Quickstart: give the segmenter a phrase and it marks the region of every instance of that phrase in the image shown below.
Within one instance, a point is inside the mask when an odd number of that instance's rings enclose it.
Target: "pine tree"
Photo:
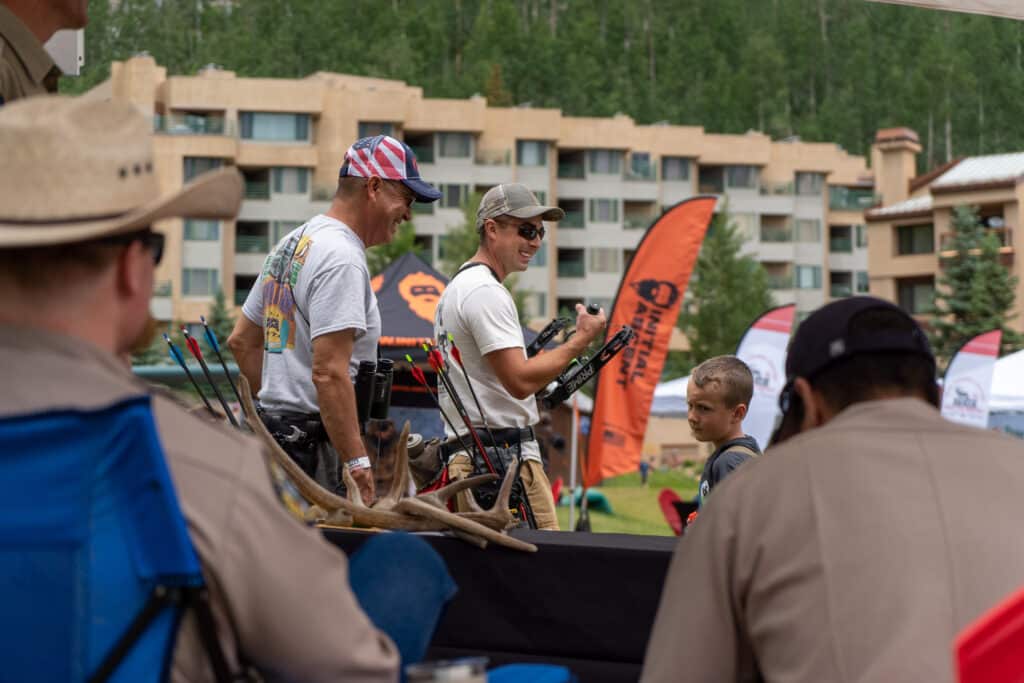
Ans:
[[[1003,329],[1001,353],[1006,353],[1021,347],[1021,335],[1006,324],[1012,319],[1017,281],[1000,262],[999,238],[980,224],[976,210],[972,207],[960,206],[955,209],[953,219],[953,240],[944,251],[951,251],[955,254],[942,260],[943,269],[936,290],[934,305],[934,318],[931,325],[932,342],[936,355],[946,360],[965,342],[974,336],[995,329]]]
[[[214,302],[207,317],[207,324],[211,331],[216,337],[221,354],[226,362],[230,362],[234,359],[226,344],[226,340],[234,328],[235,318],[227,306],[223,290],[218,288],[214,298]],[[204,354],[211,356],[209,362],[218,363],[212,348],[207,341],[204,333],[202,341]]]
[[[388,243],[381,244],[370,248],[366,251],[367,262],[372,276],[377,275],[384,270],[395,260],[407,253],[411,252],[422,258],[424,250],[415,243],[415,231],[412,223],[408,222],[401,225],[395,237]]]
[[[671,362],[666,364],[666,376],[683,374],[697,364],[712,356],[734,353],[742,334],[756,317],[775,305],[768,287],[767,275],[763,267],[750,256],[741,254],[743,239],[735,225],[731,223],[727,213],[723,212],[716,215],[701,248],[678,322],[678,327],[687,335],[691,349],[680,356],[673,355]]]

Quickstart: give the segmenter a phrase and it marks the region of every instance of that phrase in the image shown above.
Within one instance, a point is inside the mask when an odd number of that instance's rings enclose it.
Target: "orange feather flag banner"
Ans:
[[[634,328],[637,340],[612,359],[601,371],[596,389],[587,452],[584,479],[587,486],[597,484],[604,478],[637,470],[655,387],[659,380],[666,356],[672,329],[676,324],[682,300],[717,201],[715,197],[699,196],[681,202],[667,211],[647,230],[620,284],[607,328],[610,335],[626,324]]]

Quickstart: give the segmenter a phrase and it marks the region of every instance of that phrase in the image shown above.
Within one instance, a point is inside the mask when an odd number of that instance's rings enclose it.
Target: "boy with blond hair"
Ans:
[[[723,355],[706,360],[693,370],[687,388],[688,422],[694,436],[699,442],[711,442],[716,450],[706,460],[700,482],[699,502],[702,507],[711,490],[735,469],[760,454],[756,441],[742,431],[742,423],[753,395],[753,378],[749,367],[736,356]]]

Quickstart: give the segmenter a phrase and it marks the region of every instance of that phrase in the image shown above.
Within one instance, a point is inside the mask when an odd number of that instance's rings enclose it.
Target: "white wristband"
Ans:
[[[371,466],[371,462],[368,456],[365,455],[360,457],[349,460],[344,463],[349,471],[364,469],[369,469]]]

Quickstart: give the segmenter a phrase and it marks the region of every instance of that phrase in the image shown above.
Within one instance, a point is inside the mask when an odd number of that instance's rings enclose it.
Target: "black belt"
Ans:
[[[487,429],[480,427],[475,427],[475,431],[481,442],[486,447],[505,447],[536,440],[534,429],[530,426],[523,428],[509,428],[491,429],[489,434]],[[457,438],[441,445],[442,456],[446,459],[455,453],[465,450]],[[465,434],[460,438],[472,449],[474,445],[471,435]],[[492,442],[491,433],[494,438]]]
[[[260,409],[259,415],[270,432],[280,443],[291,443],[301,447],[307,447],[313,444],[326,440],[327,436],[321,417],[319,413],[303,413],[284,411],[267,411]]]

